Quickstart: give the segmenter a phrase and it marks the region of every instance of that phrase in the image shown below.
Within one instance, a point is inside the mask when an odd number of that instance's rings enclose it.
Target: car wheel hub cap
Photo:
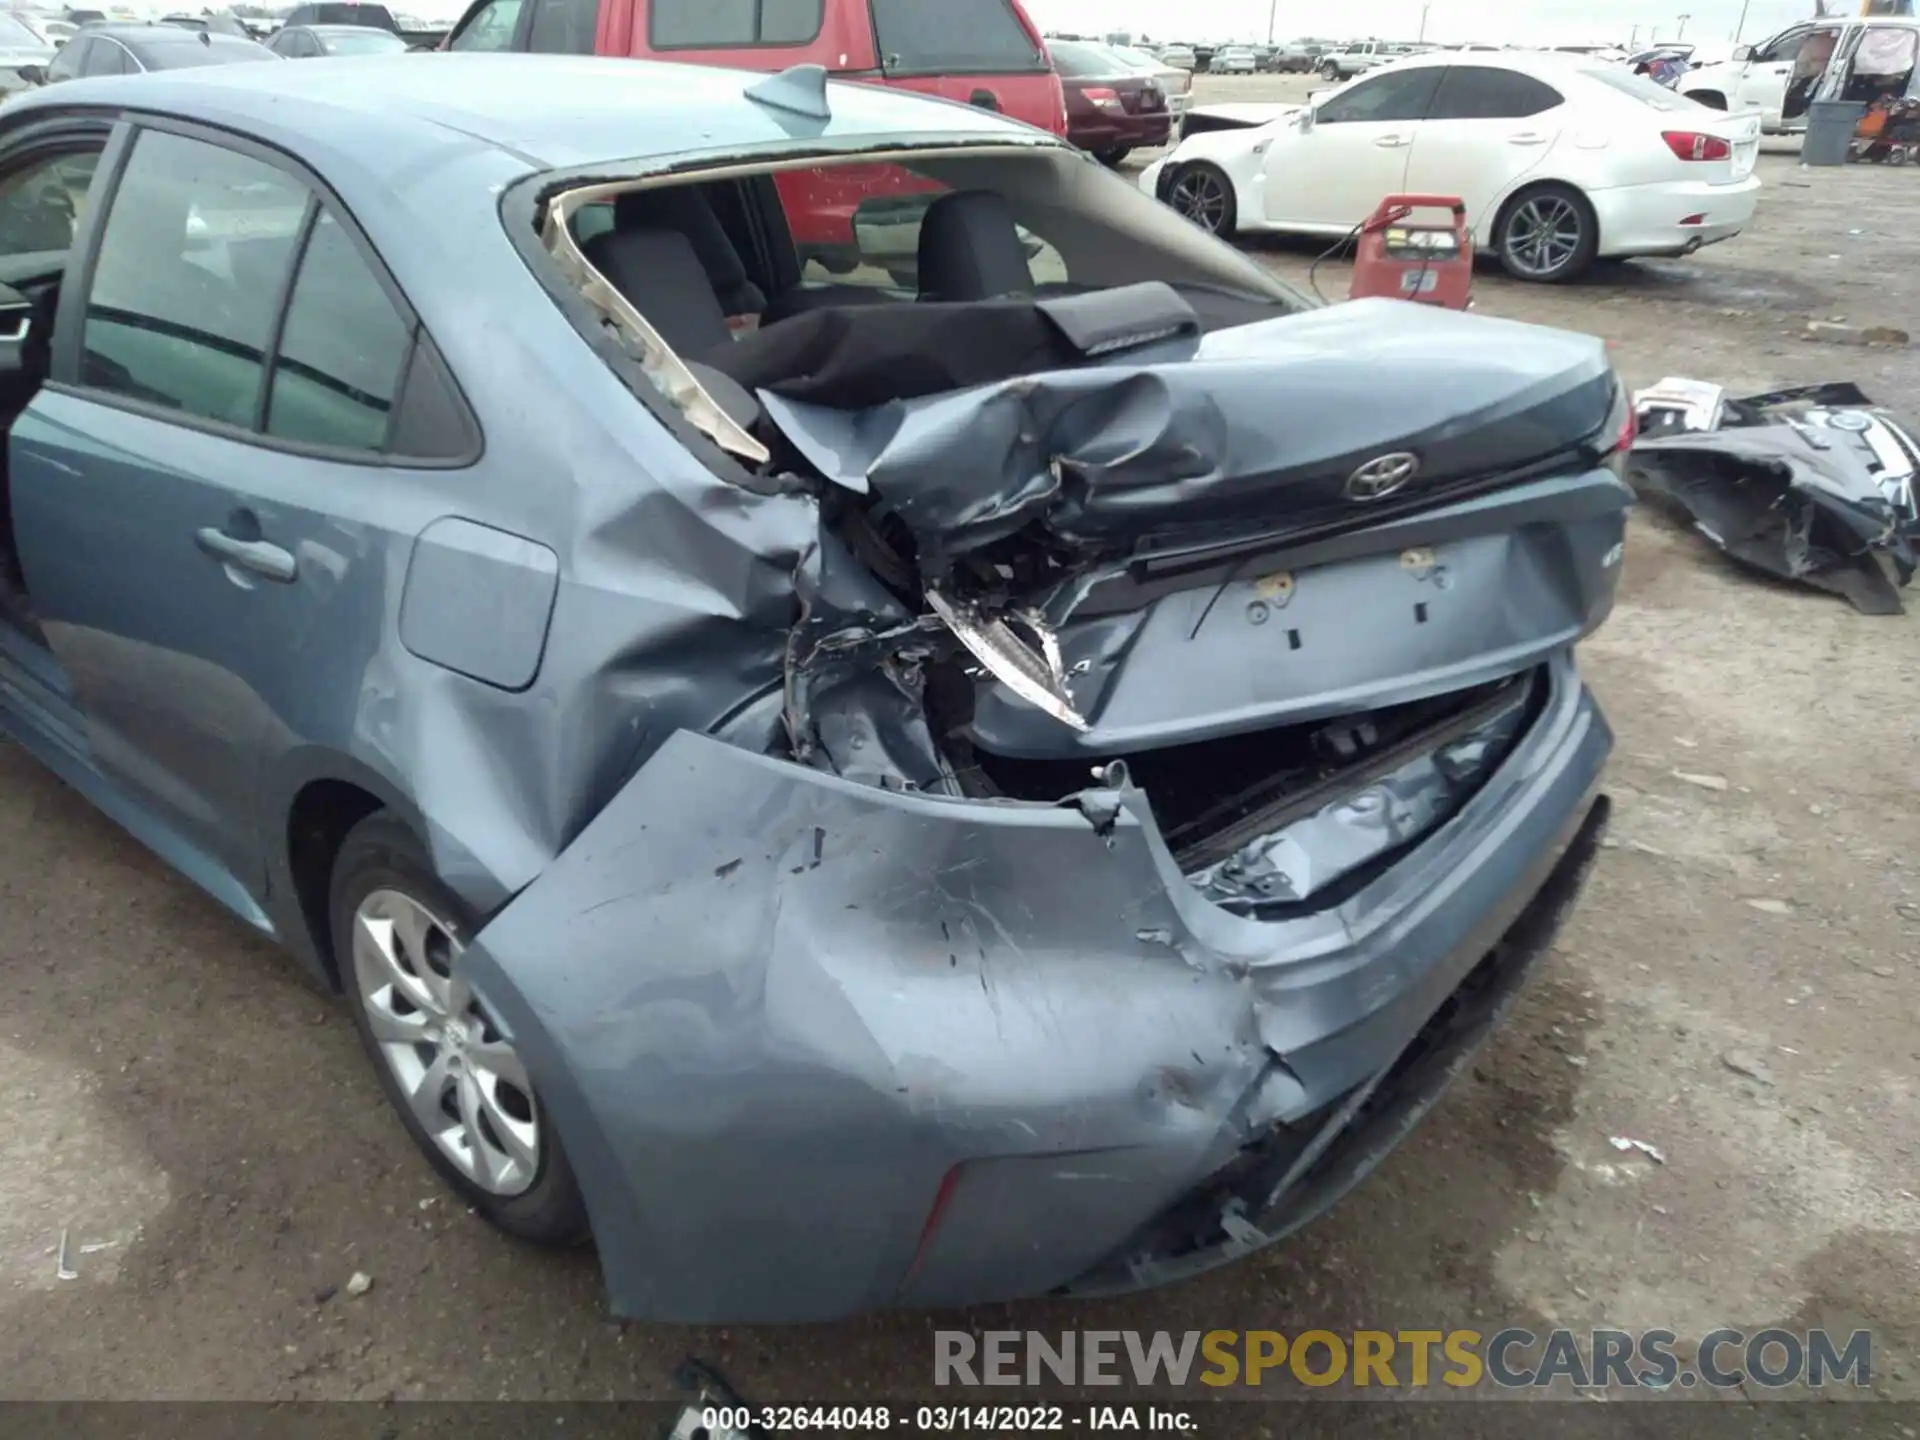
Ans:
[[[435,1145],[460,1172],[485,1191],[507,1198],[532,1186],[540,1170],[541,1134],[530,1082],[515,1050],[479,1007],[465,980],[454,972],[462,948],[448,924],[419,901],[397,890],[378,890],[363,899],[354,918],[352,953],[355,982],[378,1050],[397,1083],[404,1102]]]
[[[1174,188],[1172,199],[1176,211],[1200,226],[1211,231],[1217,231],[1224,220],[1225,196],[1219,185],[1207,174],[1190,174],[1180,178]]]
[[[1569,201],[1556,197],[1543,197],[1526,202],[1515,214],[1508,228],[1508,250],[1519,268],[1531,275],[1552,274],[1565,267],[1577,252],[1582,239],[1582,224],[1577,210]]]

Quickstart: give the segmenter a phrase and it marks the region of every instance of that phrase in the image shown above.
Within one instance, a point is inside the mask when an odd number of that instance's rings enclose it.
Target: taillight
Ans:
[[[1637,415],[1630,401],[1625,408],[1625,415],[1618,432],[1614,448],[1617,453],[1630,450],[1637,440],[1638,430]]]
[[[917,1274],[929,1250],[939,1226],[956,1191],[965,1167],[963,1162],[950,1168],[940,1182],[923,1226],[915,1252],[905,1274],[910,1278]]]
[[[1107,87],[1088,87],[1083,90],[1083,97],[1097,108],[1109,111],[1116,111],[1124,109],[1118,91]]]
[[[1625,387],[1616,381],[1615,407],[1602,434],[1611,434],[1611,443],[1600,442],[1604,447],[1601,459],[1604,466],[1625,480],[1628,455],[1638,437],[1638,421],[1631,397]]]
[[[1732,154],[1732,144],[1723,138],[1698,132],[1671,131],[1663,133],[1663,138],[1677,159],[1687,162],[1719,161],[1729,159]]]

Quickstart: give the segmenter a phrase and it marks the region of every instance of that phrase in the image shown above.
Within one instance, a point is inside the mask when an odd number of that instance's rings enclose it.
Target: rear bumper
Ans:
[[[1762,181],[1752,175],[1741,181],[1720,185],[1679,182],[1598,190],[1588,193],[1599,220],[1601,255],[1611,257],[1682,254],[1737,235],[1752,222]],[[1699,223],[1684,226],[1679,222],[1697,215],[1703,217]]]
[[[1305,1220],[1349,1184],[1356,1145],[1370,1163],[1418,1117],[1541,952],[1585,870],[1610,732],[1564,650],[1551,660],[1547,705],[1498,771],[1460,813],[1339,907],[1263,924],[1207,904],[1178,871],[1139,792],[1108,792],[1098,828],[1081,807],[946,801],[864,787],[683,732],[669,741],[566,852],[482,932],[462,962],[479,993],[515,1038],[581,1177],[615,1311],[640,1318],[700,1322],[817,1320],[881,1307],[966,1305],[1063,1289],[1147,1286],[1227,1260]],[[1164,1242],[1165,1217],[1210,1198],[1251,1156],[1279,1193],[1225,1241]],[[1432,1020],[1473,975],[1456,1020]],[[1395,1063],[1423,1035],[1416,1062]],[[1318,1139],[1324,1164],[1301,1161]]]
[[[1162,111],[1147,115],[1075,117],[1068,138],[1081,149],[1096,153],[1119,148],[1154,148],[1168,144],[1172,134],[1171,111]]]

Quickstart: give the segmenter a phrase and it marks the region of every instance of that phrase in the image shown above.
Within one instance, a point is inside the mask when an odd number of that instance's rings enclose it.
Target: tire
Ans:
[[[1110,168],[1118,168],[1132,152],[1133,146],[1118,146],[1095,152],[1097,160]]]
[[[1584,195],[1570,186],[1554,182],[1531,186],[1512,197],[1502,209],[1494,227],[1494,247],[1505,270],[1516,279],[1538,283],[1567,283],[1590,269],[1598,253],[1599,229],[1596,214]]]
[[[1320,72],[1323,78],[1329,81],[1336,81],[1340,78],[1337,66],[1329,64],[1322,66]]]
[[[589,1238],[588,1217],[578,1184],[556,1132],[513,1051],[455,974],[453,962],[478,928],[466,906],[434,874],[424,848],[409,828],[388,813],[377,812],[350,830],[334,862],[330,906],[331,934],[341,983],[362,1040],[387,1097],[415,1142],[458,1197],[498,1228],[524,1240],[552,1246],[575,1246]],[[422,1119],[430,1089],[439,1102],[431,1118],[445,1127],[437,1140]],[[468,1143],[460,1160],[460,1140],[477,1128],[487,1143]],[[402,1084],[402,1068],[417,1078],[411,1088]]]
[[[1210,163],[1196,162],[1184,166],[1175,174],[1168,196],[1168,204],[1178,213],[1207,232],[1223,238],[1231,238],[1237,231],[1237,201],[1232,183],[1223,171]]]

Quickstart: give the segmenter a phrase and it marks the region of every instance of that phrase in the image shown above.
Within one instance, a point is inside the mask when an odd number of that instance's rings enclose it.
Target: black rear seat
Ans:
[[[918,288],[922,301],[966,302],[1029,294],[1034,288],[1027,251],[1006,198],[993,191],[971,190],[947,193],[929,205],[922,219],[918,240]]]
[[[618,229],[595,237],[582,249],[588,260],[683,358],[700,355],[732,342],[727,312],[689,236],[673,228]]]
[[[588,260],[626,294],[625,288],[598,259],[610,249],[617,251],[619,237],[626,232],[673,231],[686,237],[725,316],[761,316],[768,300],[752,280],[716,213],[703,195],[691,187],[669,187],[625,193],[615,199],[613,229],[589,240],[582,249]]]

